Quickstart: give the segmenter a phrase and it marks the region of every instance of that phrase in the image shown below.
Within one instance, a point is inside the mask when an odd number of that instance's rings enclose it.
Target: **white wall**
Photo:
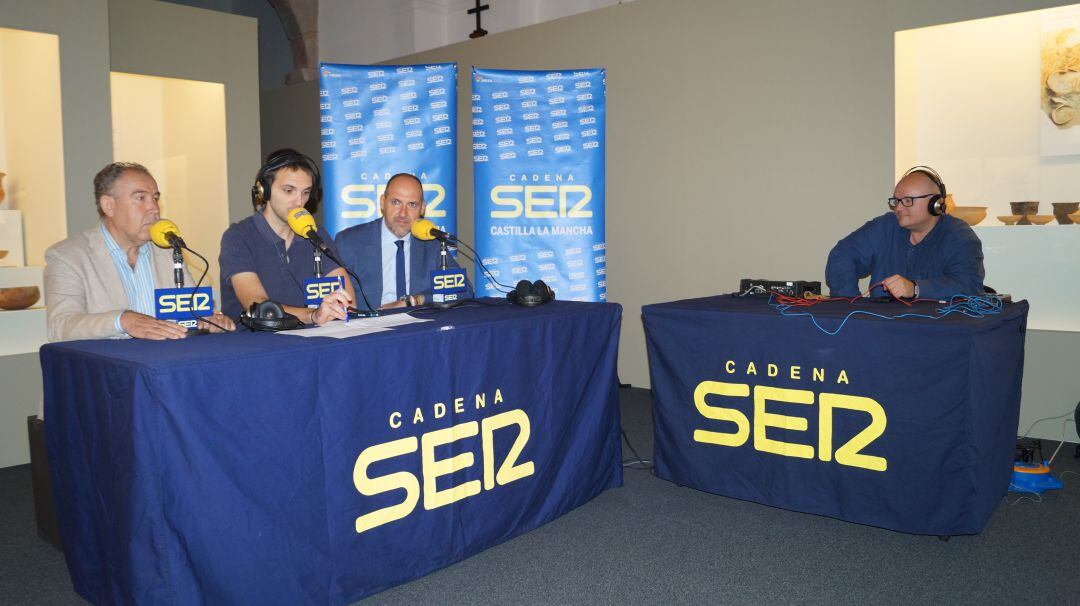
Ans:
[[[146,165],[157,181],[161,196],[161,216],[176,222],[189,245],[207,258],[211,264],[204,283],[218,288],[218,257],[221,235],[229,225],[227,153],[224,85],[217,83],[117,73],[111,75],[112,88],[115,159],[119,161],[137,161]],[[187,262],[196,280],[204,267],[202,262],[188,255]]]
[[[7,193],[6,208],[22,211],[24,251],[19,251],[27,265],[44,266],[44,251],[51,244],[67,236],[64,172],[64,165],[60,73],[59,40],[57,35],[0,28],[0,74],[3,102],[0,111],[0,148],[4,149],[0,170],[9,174],[4,183]]]
[[[477,24],[474,16],[465,12],[476,5],[473,1],[458,0],[321,0],[319,4],[319,60],[330,63],[373,64],[393,58],[466,40]],[[482,28],[492,34],[627,2],[632,0],[498,0],[487,3],[490,8],[482,12]]]
[[[164,2],[141,0],[109,0],[110,54],[112,71],[168,78],[224,84],[225,108],[224,132],[227,144],[225,165],[228,200],[213,200],[226,206],[230,220],[238,220],[251,213],[250,188],[261,162],[257,22],[253,18],[187,7]],[[215,171],[208,176],[220,179]],[[143,158],[144,163],[153,159]]]
[[[84,229],[96,216],[92,199],[91,181],[94,174],[111,159],[111,142],[108,87],[109,53],[107,0],[5,0],[0,11],[0,27],[58,35],[61,86],[60,119],[63,129],[63,162],[51,179],[63,182],[66,198],[66,221],[61,217],[57,223],[66,224],[67,231]],[[0,399],[0,467],[25,463],[30,459],[26,437],[26,417],[37,413],[42,393],[41,372],[37,353],[0,356],[0,383],[3,387],[3,395]]]
[[[896,36],[896,173],[921,163],[937,168],[958,206],[988,206],[987,216],[976,228],[986,255],[987,285],[1030,301],[1029,329],[1080,331],[1076,300],[1080,300],[1080,280],[1067,279],[1073,261],[1080,259],[1080,225],[1005,226],[996,217],[1011,214],[1010,201],[1040,200],[1039,214],[1052,215],[1052,202],[1080,200],[1080,155],[1041,157],[1040,124],[1048,120],[1040,108],[1040,52],[1042,20],[1062,9],[1049,9],[898,32]]]

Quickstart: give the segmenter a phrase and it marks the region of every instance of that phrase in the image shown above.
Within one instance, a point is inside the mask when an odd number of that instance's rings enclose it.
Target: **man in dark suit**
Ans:
[[[338,233],[335,239],[335,247],[345,265],[356,272],[370,301],[381,309],[420,306],[431,299],[431,272],[439,266],[440,244],[436,240],[423,241],[411,236],[411,225],[425,214],[422,182],[415,176],[406,172],[392,176],[379,200],[383,219],[351,227]],[[453,257],[448,255],[448,265],[453,268],[459,267]],[[472,297],[471,289],[465,296]]]

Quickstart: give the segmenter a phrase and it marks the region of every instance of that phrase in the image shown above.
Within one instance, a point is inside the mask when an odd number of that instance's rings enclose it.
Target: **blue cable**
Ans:
[[[932,315],[917,313],[906,313],[893,316],[888,316],[863,310],[854,310],[848,313],[836,328],[831,331],[821,326],[812,312],[792,312],[793,305],[774,303],[775,297],[771,292],[768,304],[778,310],[782,316],[790,317],[809,316],[814,326],[826,335],[833,336],[839,333],[849,319],[856,315],[866,315],[887,320],[893,320],[911,317],[938,320],[950,314],[959,313],[971,318],[980,318],[999,313],[1004,309],[1004,303],[998,295],[955,295],[949,299],[948,304],[935,310],[936,315]]]

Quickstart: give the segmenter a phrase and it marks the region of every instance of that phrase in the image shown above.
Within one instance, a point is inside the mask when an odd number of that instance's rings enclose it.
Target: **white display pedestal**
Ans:
[[[37,285],[41,294],[39,301],[30,308],[22,310],[0,310],[0,356],[29,353],[36,353],[41,346],[46,343],[46,313],[44,303],[43,267],[0,267],[0,288]]]

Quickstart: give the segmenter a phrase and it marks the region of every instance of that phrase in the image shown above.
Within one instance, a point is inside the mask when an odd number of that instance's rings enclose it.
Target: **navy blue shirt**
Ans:
[[[273,231],[263,215],[259,212],[231,225],[222,236],[219,256],[222,308],[223,313],[232,318],[238,317],[242,309],[231,283],[231,277],[242,272],[255,272],[269,298],[278,303],[300,307],[306,306],[303,285],[305,279],[314,277],[314,244],[299,236],[294,236],[287,251],[285,247],[285,241]],[[339,266],[323,254],[323,276]],[[333,252],[332,238],[319,226],[318,233]]]
[[[829,254],[826,270],[826,280],[832,296],[853,297],[859,295],[858,280],[870,273],[872,285],[896,274],[918,283],[920,297],[943,299],[959,294],[975,295],[983,293],[984,266],[981,242],[970,227],[963,221],[950,215],[942,215],[928,234],[916,246],[910,243],[910,232],[899,225],[894,213],[888,212],[870,221],[837,243]],[[882,287],[876,287],[870,296],[888,296]]]

